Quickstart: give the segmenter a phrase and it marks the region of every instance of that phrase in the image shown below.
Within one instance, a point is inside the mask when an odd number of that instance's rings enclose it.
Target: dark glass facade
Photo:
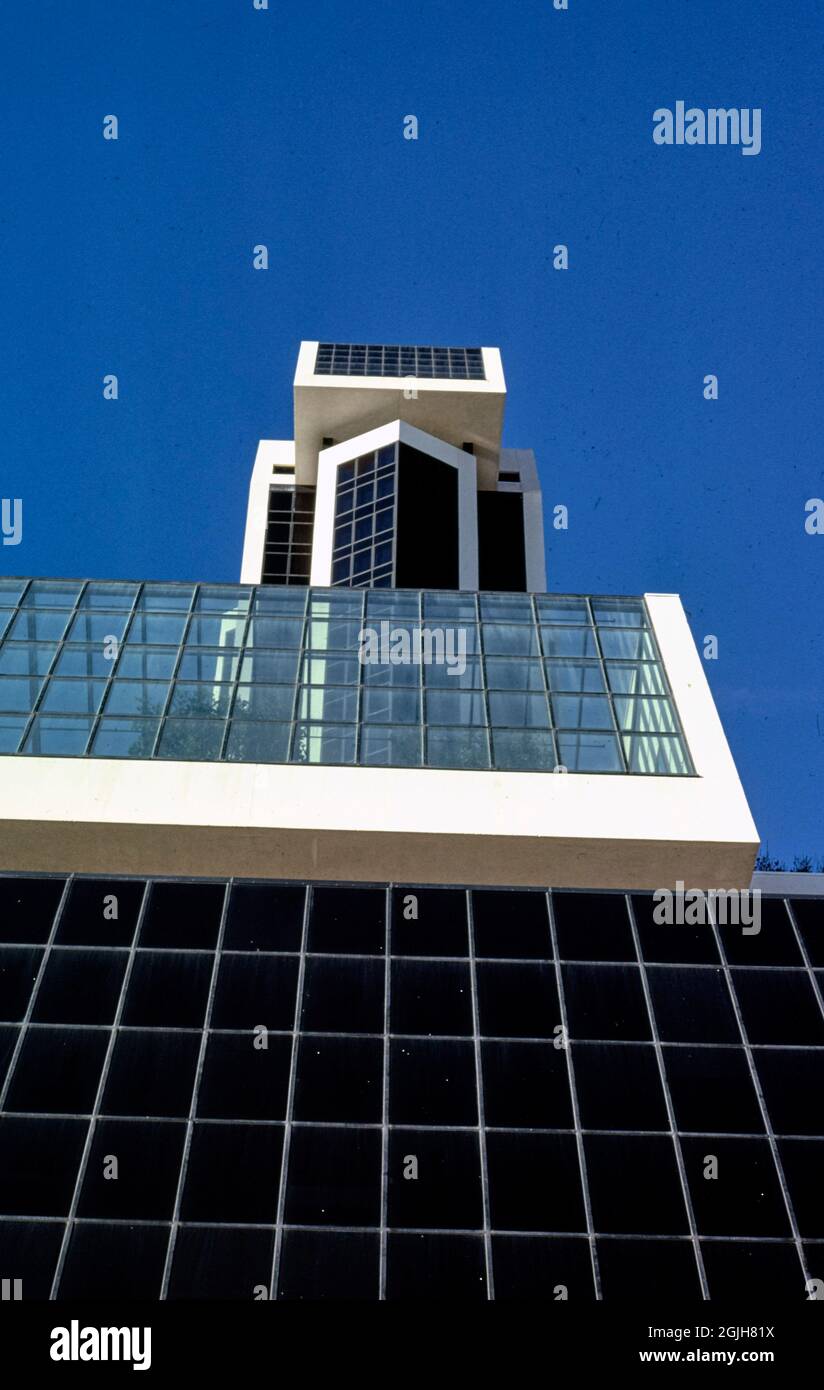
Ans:
[[[739,927],[658,926],[649,895],[424,887],[1,876],[0,891],[0,1275],[23,1282],[23,1297],[262,1298],[535,1298],[577,1301],[762,1296],[772,1303],[802,1301],[806,1280],[824,1277],[822,1081],[824,1077],[824,899],[764,899],[760,933],[746,936]]]

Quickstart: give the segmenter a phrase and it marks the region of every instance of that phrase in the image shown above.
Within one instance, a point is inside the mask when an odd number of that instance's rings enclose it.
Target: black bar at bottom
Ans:
[[[767,1366],[786,1381],[789,1372],[814,1364],[824,1331],[824,1311],[806,1304],[796,1307],[683,1303],[679,1305],[580,1305],[533,1302],[476,1304],[421,1301],[413,1303],[375,1304],[336,1302],[246,1304],[222,1302],[140,1303],[102,1302],[7,1303],[0,1311],[0,1375],[13,1371],[46,1374],[142,1373],[161,1381],[181,1374],[209,1376],[267,1371],[279,1379],[300,1369],[301,1378],[332,1356],[342,1377],[347,1370],[363,1379],[392,1383],[400,1371],[405,1382],[416,1372],[443,1380],[453,1369],[463,1382],[473,1362],[483,1367],[494,1353],[516,1377],[542,1366],[542,1380],[562,1370],[581,1375],[601,1370],[634,1372],[642,1381],[646,1372],[677,1365],[693,1370],[709,1366]]]

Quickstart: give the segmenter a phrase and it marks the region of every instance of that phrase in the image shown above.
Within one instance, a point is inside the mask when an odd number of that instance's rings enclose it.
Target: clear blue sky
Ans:
[[[247,484],[258,437],[291,437],[291,380],[299,339],[501,345],[509,392],[504,442],[537,450],[547,506],[568,505],[570,530],[548,533],[549,587],[563,591],[680,591],[697,638],[717,634],[720,658],[706,667],[762,836],[774,853],[824,852],[824,538],[804,534],[804,501],[823,494],[821,192],[824,29],[820,0],[572,0],[562,13],[548,0],[318,0],[253,9],[252,0],[44,0],[4,6],[0,20],[3,192],[0,227],[2,341],[0,495],[24,498],[24,544],[0,550],[4,573],[226,580],[238,578]],[[652,111],[682,99],[689,105],[762,108],[763,151],[654,145]],[[554,244],[569,244],[570,271],[552,270]],[[102,376],[119,375],[120,400],[103,401]],[[251,269],[254,244],[269,245],[269,271]],[[719,401],[702,399],[705,374],[719,375]],[[402,139],[404,115],[418,115],[420,140]],[[106,114],[119,116],[119,141],[101,138]]]

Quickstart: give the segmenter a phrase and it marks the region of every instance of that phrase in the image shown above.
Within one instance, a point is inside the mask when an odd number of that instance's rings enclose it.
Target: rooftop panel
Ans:
[[[401,378],[408,377],[460,380],[485,380],[482,349],[478,347],[447,347],[319,343],[314,367],[315,375],[369,376]]]

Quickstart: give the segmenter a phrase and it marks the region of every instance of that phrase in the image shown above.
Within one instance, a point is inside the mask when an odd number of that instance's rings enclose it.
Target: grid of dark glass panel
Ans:
[[[315,498],[314,488],[275,488],[270,489],[262,575],[262,583],[267,584],[307,585],[310,577]]]
[[[338,466],[337,472],[332,564],[332,585],[360,588],[384,588],[393,586],[395,573],[395,518],[397,495],[397,445],[393,444]]]
[[[650,895],[369,885],[33,878],[0,878],[0,1275],[23,1280],[24,1297],[399,1297],[556,1298],[561,1284],[571,1300],[751,1295],[800,1302],[808,1279],[824,1278],[824,1213],[819,1194],[824,1142],[824,899],[764,899],[758,936],[734,926],[659,926]]]
[[[643,599],[373,590],[2,579],[0,588],[0,752],[40,755],[348,764],[535,771],[691,775],[689,756]]]
[[[367,345],[321,343],[318,347],[315,365],[315,375],[343,375],[438,378],[444,379],[485,380],[482,348]]]

